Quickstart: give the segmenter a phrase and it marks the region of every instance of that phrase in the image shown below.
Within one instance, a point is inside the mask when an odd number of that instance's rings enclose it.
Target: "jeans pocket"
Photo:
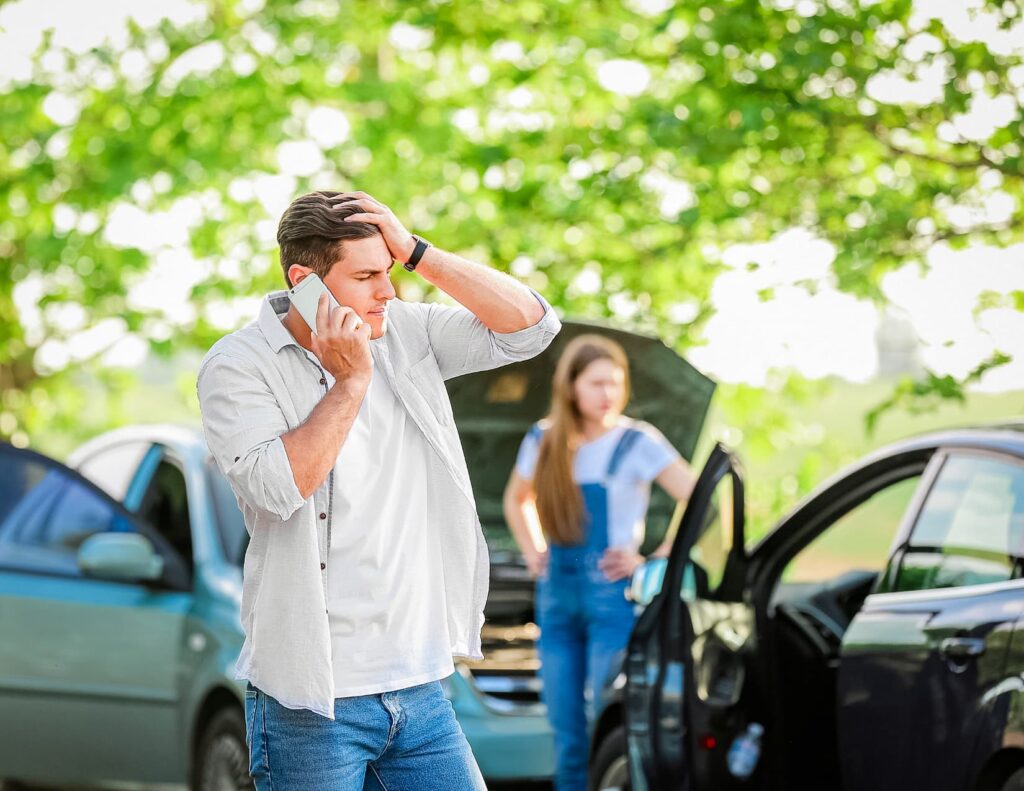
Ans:
[[[258,703],[258,694],[256,690],[246,690],[244,705],[246,732],[245,736],[247,745],[251,750],[256,711]]]
[[[628,580],[621,580],[609,583],[606,579],[605,583],[593,585],[590,590],[590,599],[594,614],[600,617],[624,617],[633,612],[633,605],[626,597],[628,586]]]

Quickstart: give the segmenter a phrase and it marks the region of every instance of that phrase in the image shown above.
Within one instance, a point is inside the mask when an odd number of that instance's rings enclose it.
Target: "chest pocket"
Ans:
[[[415,363],[408,369],[406,374],[412,385],[414,396],[422,400],[441,425],[450,425],[453,421],[453,415],[451,405],[436,361],[432,353],[428,352],[423,358]]]

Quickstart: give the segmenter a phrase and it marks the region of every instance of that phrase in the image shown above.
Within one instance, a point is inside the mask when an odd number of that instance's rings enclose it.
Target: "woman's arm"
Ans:
[[[537,514],[532,482],[523,477],[514,469],[505,488],[503,499],[503,509],[505,519],[532,575],[537,576],[543,572],[546,561],[546,543],[544,539]]]

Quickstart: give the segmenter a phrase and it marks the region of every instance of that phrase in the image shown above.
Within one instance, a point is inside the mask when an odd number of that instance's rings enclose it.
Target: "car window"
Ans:
[[[844,514],[795,556],[785,568],[782,578],[783,583],[817,583],[832,579],[850,571],[873,571],[881,573],[887,565],[891,548],[902,519],[919,484],[920,476],[916,475],[879,490],[865,501]]]
[[[1015,463],[987,457],[961,455],[949,457],[943,465],[918,517],[896,576],[893,590],[902,591],[967,586],[1008,580],[1014,576],[1024,541],[1024,467]]]
[[[113,504],[83,482],[60,467],[49,464],[41,458],[28,454],[0,453],[0,565],[77,575],[81,574],[77,564],[77,551],[85,540],[96,533],[110,531],[134,531],[133,525]]]
[[[137,513],[143,518],[165,539],[186,564],[191,574],[193,566],[193,545],[186,482],[183,472],[176,464],[165,458],[159,462],[141,499]]]
[[[149,446],[147,442],[129,442],[105,448],[91,455],[78,466],[78,471],[85,477],[94,483],[119,502],[123,501],[133,477]]]
[[[237,499],[227,480],[220,471],[212,457],[209,457],[206,464],[210,490],[215,514],[217,530],[221,540],[225,557],[230,563],[241,566],[249,540],[249,535],[245,526],[242,512],[238,506]]]
[[[734,503],[733,481],[731,475],[726,475],[718,483],[712,495],[710,507],[704,516],[704,523],[700,528],[700,536],[690,551],[690,560],[684,576],[681,594],[685,601],[694,597],[704,598],[714,594],[723,578],[729,552],[732,546],[733,533]]]

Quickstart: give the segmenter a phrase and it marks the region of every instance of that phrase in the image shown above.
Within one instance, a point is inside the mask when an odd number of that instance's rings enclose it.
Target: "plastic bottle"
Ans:
[[[761,751],[761,739],[765,728],[759,723],[753,722],[748,725],[746,730],[736,737],[730,747],[727,757],[728,769],[733,776],[743,779],[749,778],[753,773],[757,765]]]

